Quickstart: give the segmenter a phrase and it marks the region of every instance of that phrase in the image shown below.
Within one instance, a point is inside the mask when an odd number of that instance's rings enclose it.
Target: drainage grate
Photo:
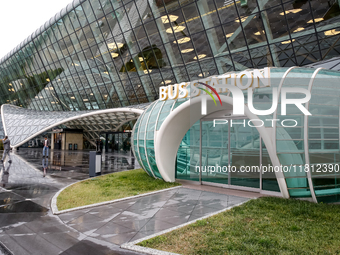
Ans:
[[[0,241],[0,255],[13,255],[13,253],[9,251],[7,247],[2,243]]]

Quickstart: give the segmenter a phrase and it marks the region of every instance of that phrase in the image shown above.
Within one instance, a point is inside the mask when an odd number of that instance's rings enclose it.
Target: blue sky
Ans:
[[[69,4],[73,0],[16,0],[12,1],[4,0],[0,0],[0,49],[0,59],[4,56],[24,40],[54,15]]]

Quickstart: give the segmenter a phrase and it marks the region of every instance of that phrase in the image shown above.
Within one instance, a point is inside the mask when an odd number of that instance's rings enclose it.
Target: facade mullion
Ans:
[[[125,13],[121,19],[118,19],[118,15],[117,13],[114,5],[112,6],[113,10],[113,11],[116,15],[117,19],[116,25],[114,26],[119,26],[120,31],[122,31],[121,36],[125,42],[125,45],[126,43],[128,49],[127,53],[129,57],[129,59],[133,59],[132,56],[130,46],[128,42],[128,39],[130,38],[125,38],[125,35],[122,29],[120,22],[124,17],[125,14],[128,18],[128,14],[126,11],[124,4],[118,9],[124,9],[124,13]],[[131,76],[130,75],[125,62],[123,58],[121,57],[121,53],[120,56],[121,58],[127,74],[127,77]],[[125,80],[121,80],[122,84],[126,84]],[[126,93],[125,89],[124,89],[127,99],[129,100],[128,96]],[[117,41],[113,38],[117,46],[118,46]],[[134,88],[133,89],[134,93],[136,98],[137,98]],[[136,68],[137,69],[137,66],[134,60],[134,64]],[[129,22],[129,24],[131,28],[131,24]],[[128,31],[131,32],[132,30],[132,29]],[[112,30],[111,33],[113,32]],[[112,35],[114,36],[113,33]],[[135,71],[138,72],[137,70]]]
[[[116,86],[121,88],[117,89],[116,87],[115,92],[116,91],[119,98],[120,98],[120,102],[122,106],[125,106],[127,101],[128,102],[129,102],[128,99],[126,92],[122,85],[123,85],[123,83],[119,74],[119,70],[115,68],[117,76],[118,80],[119,81],[114,81],[120,83],[120,86]],[[105,89],[106,89],[108,93],[108,97],[105,102],[105,100],[103,100],[106,104],[110,101],[112,101],[111,98],[112,94],[114,91],[108,91],[106,86],[105,84]],[[118,51],[120,51],[120,49],[115,39],[112,34],[112,38],[112,39]],[[105,40],[101,43],[105,44],[105,48],[107,49],[107,40]],[[111,75],[108,75],[110,80],[112,81],[112,79]],[[92,12],[93,12],[92,6],[90,5]],[[122,58],[120,53],[118,57]],[[97,63],[95,63],[98,69],[99,69]],[[116,25],[118,23],[117,21]],[[112,31],[110,32],[112,33]],[[115,67],[115,65],[113,66]],[[114,11],[114,8],[113,9]]]
[[[129,102],[128,96],[123,86],[124,82],[121,78],[119,72],[120,72],[116,67],[114,64],[115,71],[117,75],[118,81],[112,81],[112,75],[108,75],[112,83],[112,87],[109,92],[109,90],[105,84],[106,89],[108,92],[108,97],[106,102],[108,103],[108,101],[112,101],[112,97],[113,93],[117,92],[118,98],[120,95],[120,103],[122,106],[125,105],[125,101]],[[108,25],[110,29],[110,33],[112,34],[112,39],[115,45],[116,45],[116,49],[120,52],[121,48],[119,46],[119,41],[118,43],[114,37],[113,32],[114,27],[111,30],[111,25],[107,24]],[[104,39],[102,46],[103,47],[110,52],[112,52],[111,51],[107,45],[107,40],[109,39]],[[121,89],[124,93],[118,92],[117,88],[113,85],[115,83],[120,83],[121,85]],[[110,2],[112,9],[112,13],[116,13],[114,6]],[[116,14],[116,21],[115,26],[119,25],[119,21]],[[121,53],[116,57],[122,58],[122,62],[125,66]],[[112,55],[110,53],[108,57],[113,59]],[[107,22],[107,15],[104,14],[105,19]],[[122,95],[125,99],[126,100],[122,100]],[[103,58],[106,64],[106,62],[104,58],[103,56]]]
[[[161,17],[157,17],[156,19],[155,12],[154,2],[152,6],[150,6],[150,2],[148,2],[153,18],[162,41],[165,48],[165,52],[170,63],[171,68],[172,67],[177,66],[177,61],[174,53],[171,46],[169,39],[166,34],[164,25],[161,21]],[[180,82],[183,80],[181,76],[183,76],[178,71],[178,69],[173,70],[172,68],[172,73],[174,74],[176,81],[176,82]],[[146,35],[148,34],[146,29],[144,25],[143,24],[143,28],[144,30]]]
[[[53,82],[51,77],[49,75],[48,78],[49,76],[50,82],[47,84],[51,84],[50,85],[53,89],[53,91],[55,95],[57,99],[60,103],[62,110],[66,110],[65,106],[63,102],[64,101],[65,101],[65,100],[62,94],[59,94],[55,92],[58,91]],[[46,60],[46,57],[44,51],[40,51],[39,56],[40,57],[41,57],[40,54],[44,54]],[[48,76],[48,73],[48,72],[46,68],[44,69],[47,71],[45,71]],[[44,64],[44,68],[47,64],[47,62],[45,66]],[[51,92],[50,90],[50,93],[51,94],[54,94],[52,93]],[[60,98],[60,96],[63,100],[63,101]],[[41,61],[43,61],[42,59]]]
[[[71,88],[73,92],[75,88],[78,93],[78,95],[75,95],[78,101],[78,106],[80,106],[82,108],[86,109],[86,106],[83,100],[83,98],[78,96],[79,95],[81,95],[80,91],[84,91],[84,93],[86,93],[84,88],[82,85],[83,89],[81,90],[79,90],[74,79],[74,77],[71,73],[69,76],[65,76],[65,78],[71,77],[69,78],[73,80],[72,81],[74,86],[73,90],[71,84],[70,87]],[[67,67],[70,67],[70,65],[73,65],[75,70],[75,72],[79,78],[77,71],[71,56],[69,52],[67,47],[66,46],[67,53],[68,51],[68,56],[66,57],[64,56],[66,63]],[[63,38],[61,38],[60,41],[63,41]],[[68,64],[67,61],[69,60],[70,60]],[[58,25],[58,29],[60,29],[59,27]],[[62,51],[61,52],[63,55]],[[88,99],[88,94],[87,97]],[[64,43],[65,45],[65,42]]]
[[[91,85],[90,80],[88,78],[87,74],[87,70],[84,70],[84,68],[83,68],[84,76],[86,79],[89,85],[89,89],[90,89],[92,94],[95,96],[97,105],[100,109],[101,108],[100,105],[103,105],[99,102],[104,102],[103,96],[101,94],[97,95],[97,93],[94,93],[94,92]],[[85,56],[85,60],[84,60],[90,68],[90,65],[88,61]],[[79,41],[78,35],[76,33],[76,37],[78,41]],[[79,43],[79,47],[82,48],[81,44]],[[91,93],[89,96],[89,100],[91,97]],[[97,87],[99,86],[96,83]],[[78,58],[78,55],[76,52],[77,56]],[[81,65],[81,60],[80,63]],[[72,25],[73,27],[73,24]],[[92,52],[91,53],[92,55]],[[99,97],[101,98],[98,98]]]
[[[139,79],[143,85],[144,91],[148,99],[153,95],[149,94],[152,93],[149,91],[148,84],[142,79],[146,76],[142,74],[142,78],[139,74]],[[129,20],[130,23],[131,29],[132,27],[131,31],[134,36],[136,40],[137,47],[139,50],[139,52],[142,52],[142,50],[140,46],[136,35],[130,21]],[[148,74],[150,78],[153,88],[155,94],[157,95],[157,92],[153,81],[151,76],[149,72],[149,68],[147,67]],[[151,48],[153,56],[155,59],[157,63],[158,70],[160,70],[158,61],[154,52]],[[135,58],[132,58],[134,61],[135,66],[140,65],[140,61]],[[141,19],[141,18],[138,7],[137,9],[136,7],[136,13],[137,11],[140,21]],[[136,96],[137,98],[136,92],[134,88],[134,86],[132,86],[133,89]],[[146,61],[143,56],[143,60],[147,66],[147,64]],[[149,38],[147,38],[149,43],[150,46],[151,44]],[[160,71],[160,75],[162,78],[164,80],[161,73]],[[138,70],[137,69],[137,73],[140,74]],[[124,8],[125,10],[125,5]]]
[[[312,2],[308,1],[309,6],[311,15],[313,22],[314,29],[316,36],[317,43],[320,56],[320,60],[324,59],[323,58],[320,44],[319,37],[317,33],[317,29],[316,27],[314,15],[311,3]]]
[[[67,64],[67,60],[64,55],[62,55],[62,59],[60,59],[56,51],[56,55],[58,63],[60,63],[60,66],[64,69],[63,74],[67,69],[68,71],[68,66],[63,67],[62,63],[59,61],[65,59],[65,63]],[[65,87],[65,84],[68,83],[68,85],[70,88],[71,90],[71,86],[70,86],[68,81],[66,80],[68,80],[68,76],[65,75],[64,78],[62,78],[60,79],[64,87]],[[73,101],[71,99],[73,98],[70,98],[70,101],[73,106],[74,110],[75,109]],[[57,23],[56,25],[56,30],[59,30]],[[60,53],[62,54],[62,52],[60,49]],[[72,95],[74,91],[72,89]],[[77,108],[79,107],[79,103],[78,102],[78,106]],[[79,94],[78,88],[77,91]],[[62,40],[61,38],[59,41]],[[54,30],[53,33],[54,35]],[[56,43],[58,43],[57,41]],[[72,79],[73,81],[73,78]]]
[[[197,56],[196,64],[199,68],[199,73],[196,72],[196,76],[198,76],[198,74],[203,74],[203,71],[200,63],[200,59],[198,57],[199,54],[197,52],[196,45],[193,43],[192,43],[195,54],[196,58]],[[185,23],[185,27],[186,27],[188,31],[187,32],[190,38],[192,38],[190,30],[185,20],[185,17],[182,9],[180,9],[181,12]],[[179,42],[177,37],[174,29],[173,24],[172,25],[170,21],[170,25],[172,29],[172,30],[174,33],[175,41]],[[180,53],[179,53],[181,57],[184,64],[185,64],[185,62],[184,58],[180,49],[179,43],[177,43],[178,48]],[[188,75],[190,81],[192,77],[190,75],[187,69],[188,68],[186,68]],[[179,0],[177,0],[179,7],[181,7],[181,4]],[[206,33],[202,31],[198,33]],[[216,65],[215,63],[215,67],[216,69]],[[197,9],[197,6],[196,7]]]
[[[216,0],[213,0],[214,5],[217,13],[217,16],[221,25],[221,29],[222,29],[224,35],[226,35],[226,33],[224,27],[222,26],[222,22],[219,11],[216,9],[218,9],[216,4]],[[227,47],[228,53],[229,51],[230,60],[232,64],[234,70],[236,70],[234,62],[232,57],[231,56],[230,48],[227,40],[225,36],[224,39],[225,37],[225,43]],[[214,57],[216,57],[215,55]]]
[[[32,78],[32,80],[36,82],[34,85],[35,85],[35,89],[36,88],[38,84],[39,90],[39,94],[41,93],[43,95],[45,91],[44,91],[41,86],[40,88],[39,85],[44,85],[39,83],[41,83],[41,81],[36,81],[36,79],[34,73],[38,70],[34,69],[34,65],[31,63],[28,65],[27,65],[30,70],[30,74]],[[39,96],[39,101],[41,104],[41,110],[46,110],[46,107],[52,109],[53,109],[53,107],[48,100],[48,99],[43,96],[42,101],[40,97]],[[31,52],[32,53],[31,57],[34,58],[34,54],[35,53]],[[31,46],[32,44],[34,48],[35,47],[32,40]]]
[[[182,60],[182,64],[181,62],[180,65],[184,65],[185,63],[183,56],[182,56],[180,48],[178,42],[177,44],[176,42],[177,46],[181,60]],[[173,26],[171,22],[169,22],[170,26],[171,29],[174,35],[175,41],[178,41],[175,33],[174,30]],[[169,13],[166,7],[164,1],[163,3],[164,9],[167,16],[168,17],[169,17]],[[190,76],[188,71],[187,68],[184,68],[184,69],[189,80],[190,80]],[[194,44],[193,47],[195,51],[196,54],[196,50]],[[169,44],[171,48],[171,43],[169,40]],[[182,82],[182,79],[179,81],[177,82]],[[178,3],[179,5],[179,1],[177,1]],[[160,18],[159,19],[160,21]],[[197,54],[196,55],[197,57]]]
[[[283,11],[284,20],[286,25],[289,37],[290,43],[291,41],[290,46],[291,46],[295,61],[295,65],[296,64],[298,63],[295,52],[292,38],[291,33],[289,29],[289,25],[287,20],[287,16],[286,12],[285,7],[282,0],[280,0],[281,2],[281,7]]]
[[[215,64],[215,68],[217,68],[219,74],[221,74],[223,73],[223,69],[222,68],[216,61],[215,54],[217,54],[218,50],[215,41],[217,41],[217,37],[213,27],[213,21],[212,23],[211,17],[207,17],[206,19],[203,19],[203,13],[206,13],[210,11],[206,9],[208,8],[207,3],[208,2],[202,1],[200,2],[196,3],[195,2],[196,7],[199,11],[201,13],[200,18],[201,22],[205,28],[205,32],[207,36],[209,44],[210,49],[212,53],[212,58]],[[208,35],[207,30],[212,31],[213,35],[214,38],[212,38]],[[205,22],[206,23],[208,23],[212,24],[212,26],[206,26]]]
[[[60,65],[60,67],[64,69],[62,73],[57,76],[56,78],[59,77],[57,81],[58,83],[60,82],[65,89],[64,78],[60,78],[59,76],[65,72],[65,69],[63,68],[59,58],[58,58],[55,60],[57,61],[52,63],[56,63]],[[67,101],[71,103],[73,109],[75,109],[73,102],[73,99],[72,101],[70,97],[70,100],[69,97],[66,101],[65,98],[64,96],[65,103],[66,102],[68,102]],[[48,51],[49,53],[47,54],[50,54],[50,51]],[[52,60],[52,55],[51,58]],[[57,54],[56,55],[57,57]],[[73,92],[72,93],[73,95]]]
[[[252,64],[252,67],[254,67],[254,62],[253,62],[249,47],[246,35],[244,31],[244,29],[242,19],[239,13],[239,11],[235,2],[235,8],[239,21],[242,32],[246,45],[247,50],[249,57],[250,60]],[[253,13],[256,13],[254,10]],[[252,14],[251,16],[253,16]]]
[[[260,13],[261,20],[265,31],[265,33],[264,33],[266,38],[268,50],[270,53],[273,65],[274,66],[279,67],[280,65],[280,64],[276,48],[276,46],[272,44],[270,44],[273,39],[272,31],[270,26],[268,18],[267,13],[266,11],[263,11],[263,6],[259,4],[262,2],[257,0],[257,5],[259,9]]]

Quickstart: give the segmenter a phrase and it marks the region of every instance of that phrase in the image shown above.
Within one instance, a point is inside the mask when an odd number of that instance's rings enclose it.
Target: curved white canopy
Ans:
[[[1,115],[5,133],[11,140],[11,147],[18,147],[36,136],[53,128],[59,125],[64,125],[69,128],[78,129],[83,129],[85,138],[90,141],[98,138],[100,132],[111,131],[115,131],[124,123],[138,118],[150,104],[135,105],[127,107],[90,111],[50,111],[39,111],[27,109],[11,105],[5,104],[1,106]]]

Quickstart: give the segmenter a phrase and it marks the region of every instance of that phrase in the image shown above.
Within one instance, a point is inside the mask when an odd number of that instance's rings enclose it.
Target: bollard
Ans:
[[[99,152],[94,151],[90,151],[89,162],[89,177],[94,177],[100,175],[101,175],[101,153]]]

